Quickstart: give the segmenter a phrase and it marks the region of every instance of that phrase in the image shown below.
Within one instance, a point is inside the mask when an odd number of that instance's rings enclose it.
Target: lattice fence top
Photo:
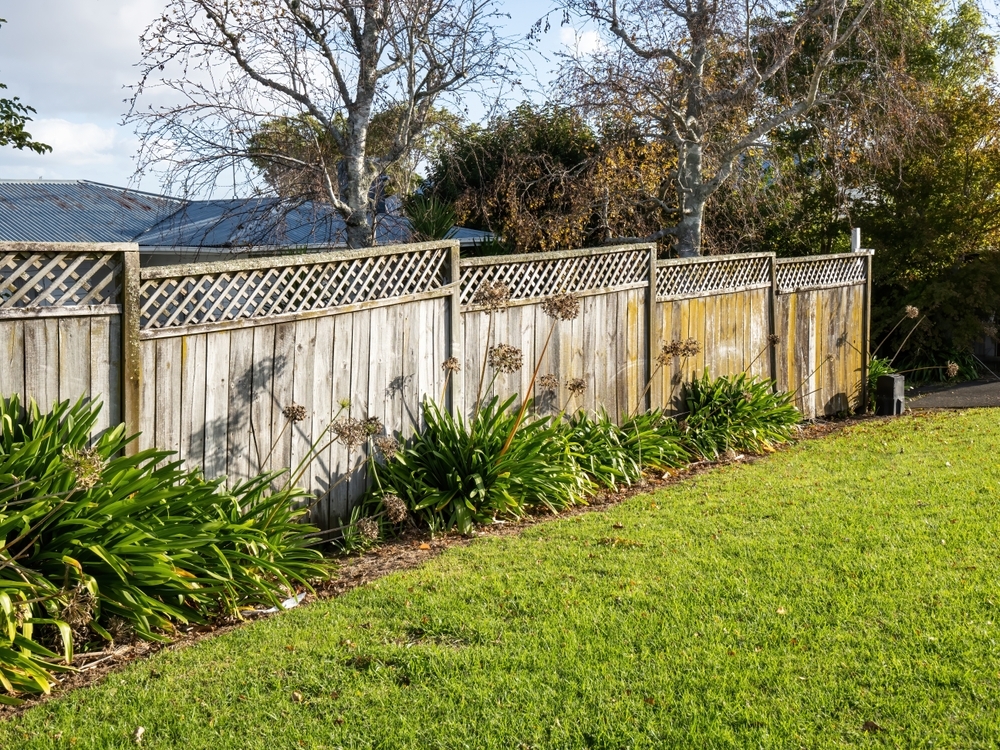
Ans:
[[[290,259],[287,265],[260,263],[261,267],[232,267],[224,263],[215,271],[210,266],[200,273],[190,266],[188,274],[144,279],[141,286],[141,325],[144,330],[158,330],[317,311],[421,293],[442,288],[449,283],[450,247],[445,246],[402,253],[319,257],[312,263],[307,256]]]
[[[99,306],[119,304],[121,263],[119,255],[112,253],[45,252],[0,252],[0,309]]]
[[[852,254],[778,260],[776,270],[777,285],[780,294],[802,290],[828,288],[866,283],[866,254]]]
[[[461,278],[461,304],[470,305],[478,287],[485,282],[503,282],[511,288],[511,300],[523,300],[547,297],[553,294],[568,292],[583,292],[593,290],[608,290],[646,282],[649,271],[649,249],[643,246],[635,249],[610,251],[595,250],[586,254],[570,254],[554,257],[539,256],[531,259],[503,260],[493,263],[463,263]]]
[[[747,255],[743,256],[731,256],[709,257],[692,262],[686,261],[665,261],[658,264],[657,285],[657,298],[681,298],[767,287],[771,286],[770,267],[772,257],[768,255]]]

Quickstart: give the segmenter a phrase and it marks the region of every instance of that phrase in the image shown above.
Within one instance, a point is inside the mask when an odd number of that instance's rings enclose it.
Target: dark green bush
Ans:
[[[9,703],[14,693],[47,690],[55,654],[42,645],[58,645],[68,661],[74,639],[107,638],[125,631],[153,641],[167,638],[177,622],[200,622],[222,615],[238,615],[241,607],[281,602],[292,589],[323,573],[320,554],[311,548],[315,528],[300,522],[304,492],[293,488],[271,491],[278,474],[260,475],[228,491],[219,480],[206,481],[197,473],[183,471],[164,451],[148,450],[129,457],[121,455],[128,441],[121,426],[107,431],[90,446],[90,437],[100,406],[63,402],[45,415],[32,403],[25,409],[14,399],[0,401],[0,634],[0,680],[9,695],[0,699]]]
[[[570,418],[567,423],[569,438],[581,469],[598,485],[613,489],[620,484],[630,484],[641,479],[644,469],[663,469],[684,466],[691,458],[681,445],[677,424],[658,411],[626,418],[620,426],[616,425],[603,409],[592,415],[580,412]]]
[[[772,381],[749,377],[744,373],[712,379],[706,374],[687,383],[685,387],[686,414],[679,415],[681,436],[685,446],[693,453],[708,459],[713,459],[730,450],[761,454],[773,450],[774,446],[788,441],[800,419],[799,411],[791,404],[792,395],[787,393],[774,393]]]
[[[488,523],[499,518],[517,518],[529,510],[545,508],[554,512],[582,501],[589,483],[576,465],[570,442],[561,424],[549,418],[525,420],[516,431],[506,453],[503,448],[515,424],[516,416],[509,411],[517,396],[513,396],[502,402],[496,397],[481,407],[477,415],[469,422],[442,410],[429,399],[422,408],[427,427],[385,465],[372,464],[377,481],[377,495],[394,494],[402,498],[416,518],[434,530],[457,528],[464,533],[470,532],[474,525]]]

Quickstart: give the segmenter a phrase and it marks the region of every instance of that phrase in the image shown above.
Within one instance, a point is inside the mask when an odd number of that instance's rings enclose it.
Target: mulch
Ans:
[[[556,515],[546,514],[486,526],[470,536],[453,533],[430,536],[425,530],[411,529],[367,552],[339,558],[330,578],[315,586],[315,595],[307,595],[300,607],[319,600],[331,599],[393,573],[418,567],[450,548],[467,546],[479,538],[512,536],[540,523],[587,513],[602,512],[636,495],[655,491],[689,479],[721,466],[734,463],[754,463],[765,456],[740,455],[713,461],[704,461],[613,491],[605,491],[588,498],[588,504],[574,507]],[[184,649],[205,639],[224,634],[255,621],[281,615],[280,613],[251,616],[241,620],[234,619],[206,625],[181,626],[173,640],[167,643],[156,643],[138,640],[130,643],[114,644],[105,651],[75,654],[73,665],[77,671],[57,674],[52,692],[47,695],[29,696],[21,706],[0,706],[0,720],[9,719],[33,707],[47,702],[72,690],[93,685],[132,662],[147,658],[160,651]],[[818,420],[803,426],[795,442],[826,437],[854,424],[873,421],[873,417],[854,417],[845,419]]]

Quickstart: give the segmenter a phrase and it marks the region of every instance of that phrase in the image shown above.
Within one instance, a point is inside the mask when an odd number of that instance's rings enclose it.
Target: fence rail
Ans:
[[[136,245],[0,244],[0,394],[20,393],[48,406],[52,401],[88,397],[105,403],[100,429],[119,421],[142,435],[136,446],[174,449],[189,466],[236,481],[260,471],[297,465],[337,418],[378,416],[390,431],[405,437],[420,428],[422,399],[443,397],[452,408],[468,414],[479,395],[480,365],[490,346],[506,342],[522,349],[527,364],[542,356],[541,373],[557,376],[558,389],[527,394],[532,368],[498,376],[490,392],[534,395],[538,410],[606,408],[613,416],[641,407],[679,408],[680,383],[707,370],[713,376],[743,372],[775,379],[807,417],[849,410],[865,395],[871,253],[780,259],[769,253],[658,261],[653,244],[460,260],[457,242],[433,242],[356,251],[273,257],[140,269]],[[302,479],[320,498],[316,521],[333,527],[365,489],[369,480],[347,449],[336,442],[323,448]],[[513,300],[506,311],[493,314],[472,304],[477,287],[488,281],[509,285]],[[582,297],[579,317],[555,324],[541,309],[545,297],[571,291]],[[666,341],[696,339],[702,346],[698,355],[657,365],[657,356]],[[440,364],[451,356],[461,360],[462,372],[447,380]],[[306,407],[307,418],[290,424],[284,409],[294,403]],[[589,386],[582,397],[568,392],[566,381],[581,377]]]

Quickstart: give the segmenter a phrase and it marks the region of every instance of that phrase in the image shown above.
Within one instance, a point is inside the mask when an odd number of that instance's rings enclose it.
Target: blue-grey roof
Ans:
[[[184,203],[177,199],[84,181],[0,181],[0,241],[51,242],[131,242],[138,235],[179,209]]]
[[[340,246],[346,244],[346,223],[329,205],[314,203],[291,204],[276,197],[189,201],[86,181],[0,180],[0,241],[43,242],[137,242],[143,249],[170,248],[236,248],[298,246]],[[376,243],[380,245],[409,242],[410,228],[406,218],[392,212],[376,216]],[[490,237],[489,233],[456,227],[451,236],[470,246]]]
[[[294,206],[277,198],[252,198],[254,199],[192,201],[136,238],[142,247],[234,247],[308,245],[336,246],[346,244],[346,226],[342,218],[329,206],[308,202]],[[401,217],[385,214],[377,218],[377,244],[405,243],[409,237],[408,224]]]

